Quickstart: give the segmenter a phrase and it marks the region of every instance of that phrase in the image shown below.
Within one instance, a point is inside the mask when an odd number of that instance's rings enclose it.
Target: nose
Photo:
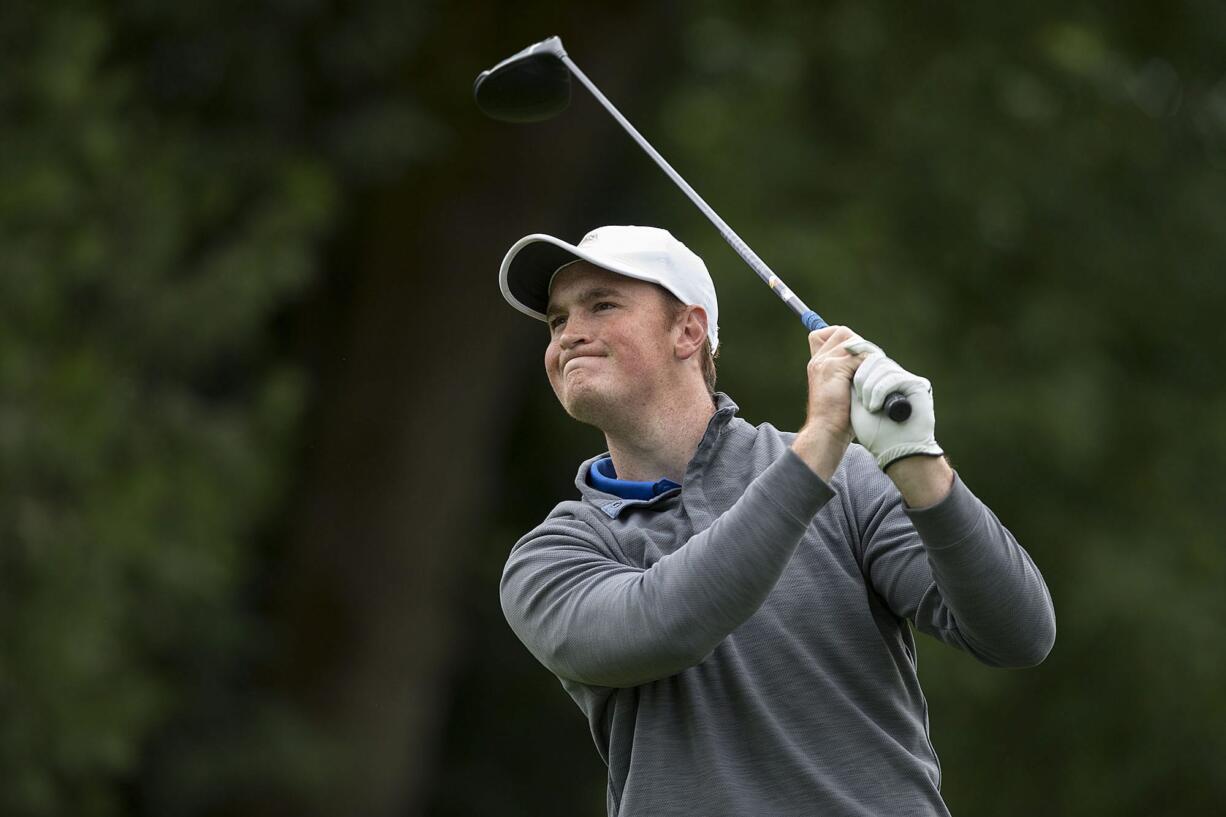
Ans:
[[[567,318],[559,337],[559,345],[567,351],[591,339],[589,331],[578,316],[572,315]]]

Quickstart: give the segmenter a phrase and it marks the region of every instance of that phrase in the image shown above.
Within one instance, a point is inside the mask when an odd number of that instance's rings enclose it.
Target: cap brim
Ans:
[[[560,267],[577,260],[583,260],[621,275],[658,284],[655,279],[619,262],[588,253],[573,245],[552,236],[541,234],[532,234],[517,241],[508,252],[501,265],[499,278],[502,294],[511,305],[520,311],[541,321],[545,321],[552,278]]]

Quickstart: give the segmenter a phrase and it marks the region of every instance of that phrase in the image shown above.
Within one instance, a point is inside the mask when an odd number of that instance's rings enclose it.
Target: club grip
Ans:
[[[907,398],[902,392],[893,392],[887,396],[884,402],[883,410],[890,419],[897,423],[905,422],[911,415],[912,411],[912,407]]]
[[[806,311],[800,316],[803,323],[810,332],[826,327],[828,324],[812,309]]]
[[[891,420],[899,423],[904,422],[911,416],[912,407],[905,395],[899,391],[887,395],[882,409]],[[810,309],[800,315],[802,321],[810,332],[823,328],[828,325],[815,311]]]

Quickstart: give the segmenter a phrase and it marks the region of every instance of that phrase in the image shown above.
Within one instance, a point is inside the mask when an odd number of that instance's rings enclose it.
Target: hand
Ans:
[[[935,413],[931,386],[928,380],[906,371],[877,347],[860,339],[848,344],[848,352],[866,355],[853,377],[854,399],[851,404],[850,416],[856,439],[872,453],[883,470],[902,458],[918,454],[939,455],[944,453],[935,440]],[[912,407],[911,417],[901,423],[890,420],[881,410],[888,395],[899,391],[907,397]]]
[[[808,390],[806,422],[798,433],[792,448],[823,480],[829,480],[842,458],[852,438],[851,408],[852,404],[852,379],[863,358],[862,354],[849,350],[849,344],[866,343],[848,327],[829,326],[809,334],[811,357],[807,366]]]

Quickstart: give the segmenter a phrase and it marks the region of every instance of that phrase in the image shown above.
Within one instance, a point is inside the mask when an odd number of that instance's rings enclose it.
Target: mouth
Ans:
[[[571,369],[573,364],[579,361],[594,359],[601,357],[597,355],[590,355],[586,354],[576,356],[568,359],[562,367],[563,374]]]

